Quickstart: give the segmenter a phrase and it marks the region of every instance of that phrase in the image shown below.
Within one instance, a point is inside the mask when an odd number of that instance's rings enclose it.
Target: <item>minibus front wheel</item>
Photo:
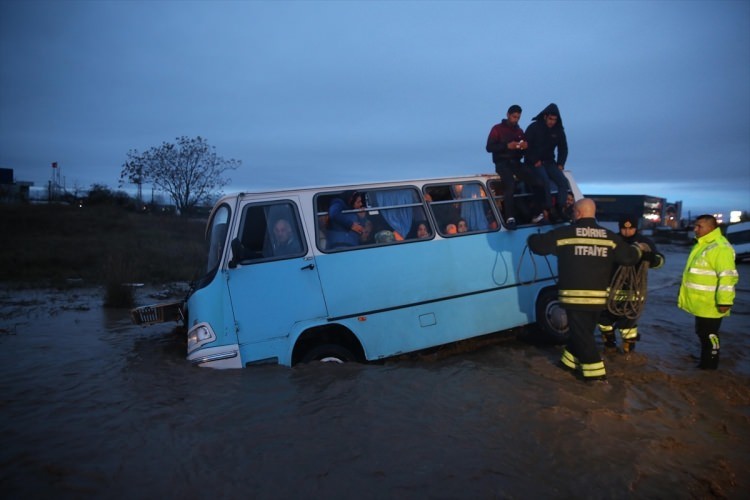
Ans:
[[[324,344],[315,347],[306,353],[302,360],[303,363],[315,362],[344,363],[357,361],[357,359],[353,353],[344,347],[334,344]]]
[[[543,335],[546,341],[556,344],[563,344],[568,340],[569,330],[567,315],[564,309],[558,299],[558,292],[556,288],[545,288],[539,295],[536,304],[536,321],[538,328]]]

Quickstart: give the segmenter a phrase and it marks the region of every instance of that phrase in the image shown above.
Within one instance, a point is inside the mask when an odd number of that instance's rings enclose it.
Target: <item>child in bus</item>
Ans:
[[[426,239],[431,236],[431,232],[428,225],[426,221],[421,221],[417,224],[416,233],[417,238],[422,239]]]
[[[461,218],[462,219],[459,219],[456,225],[457,229],[457,233],[465,233],[469,230],[467,221],[465,219]]]

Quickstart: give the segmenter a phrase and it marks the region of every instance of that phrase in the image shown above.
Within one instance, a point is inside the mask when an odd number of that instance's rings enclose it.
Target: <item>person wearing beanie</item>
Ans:
[[[613,351],[617,349],[616,338],[616,330],[619,330],[622,341],[622,351],[626,354],[635,350],[636,341],[640,339],[637,324],[639,317],[630,318],[624,315],[615,314],[609,310],[605,310],[600,317],[598,327],[601,333],[606,351]],[[619,219],[619,233],[627,244],[642,244],[648,246],[649,251],[643,253],[639,262],[635,264],[638,273],[645,261],[652,270],[662,267],[665,261],[664,255],[659,253],[654,242],[649,238],[639,233],[638,228],[639,217],[625,216]],[[615,300],[644,300],[645,296],[640,294],[638,290],[629,289],[631,284],[626,284],[628,289],[615,291]],[[613,277],[618,269],[614,268]]]
[[[554,222],[568,219],[564,211],[566,198],[570,188],[569,183],[563,172],[568,154],[568,144],[559,109],[555,103],[551,103],[532,119],[532,123],[527,128],[525,134],[528,144],[524,162],[542,178],[544,183],[544,208],[549,213],[550,221]],[[557,191],[554,205],[551,193],[551,183],[555,184]]]

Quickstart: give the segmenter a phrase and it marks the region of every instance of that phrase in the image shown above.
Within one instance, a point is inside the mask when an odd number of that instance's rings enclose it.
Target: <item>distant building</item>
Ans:
[[[5,168],[0,168],[0,202],[7,203],[29,202],[30,187],[33,186],[33,182],[15,181],[13,169]]]
[[[665,198],[646,195],[604,195],[598,194],[590,195],[584,195],[595,201],[597,209],[597,219],[602,222],[616,223],[622,216],[632,216],[639,217],[638,228],[643,229],[651,229],[664,226],[678,228],[680,223],[682,201],[668,203]]]

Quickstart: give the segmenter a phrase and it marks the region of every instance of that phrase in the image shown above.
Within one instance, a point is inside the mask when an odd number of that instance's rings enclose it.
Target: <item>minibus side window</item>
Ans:
[[[242,263],[283,259],[304,256],[307,251],[297,211],[295,205],[290,202],[276,202],[268,204],[257,204],[247,205],[243,210],[239,236],[239,244],[232,246],[241,254],[234,257]]]
[[[370,246],[393,244],[411,240],[428,239],[434,234],[434,230],[426,214],[424,205],[416,188],[400,186],[393,188],[358,191],[363,206],[352,207],[345,198],[351,198],[352,191],[318,194],[315,201],[316,211],[317,244],[319,249],[327,251],[345,250]]]
[[[483,186],[479,183],[471,182],[426,186],[425,191],[425,196],[428,201],[428,205],[437,223],[439,233],[443,236],[449,236],[469,234],[488,231],[497,229],[498,225],[495,213],[491,208],[490,201]]]

